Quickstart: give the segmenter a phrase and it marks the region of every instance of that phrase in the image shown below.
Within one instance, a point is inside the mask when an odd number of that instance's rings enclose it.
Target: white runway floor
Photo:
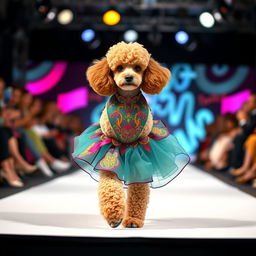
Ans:
[[[76,172],[0,200],[0,234],[39,235],[96,237],[140,237],[189,238],[256,238],[256,200],[252,197],[193,167],[189,166],[173,181],[163,188],[151,190],[151,196],[145,226],[141,229],[126,229],[121,226],[112,230],[99,214],[97,192],[97,183],[84,172],[80,170]]]

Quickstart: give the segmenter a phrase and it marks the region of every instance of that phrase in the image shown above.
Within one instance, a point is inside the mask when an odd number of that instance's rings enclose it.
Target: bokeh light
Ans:
[[[178,31],[175,35],[175,41],[176,39],[177,43],[182,44],[186,44],[188,42],[189,38],[188,32],[187,34],[185,31]]]
[[[91,29],[87,29],[83,31],[81,35],[82,40],[86,42],[91,42],[95,37],[95,31]]]
[[[103,22],[107,25],[111,26],[115,25],[119,23],[121,18],[120,14],[116,11],[112,10],[110,10],[105,13],[104,12],[103,18]]]
[[[60,12],[58,15],[57,19],[59,23],[63,25],[67,25],[67,24],[71,23],[74,17],[74,16],[73,12],[69,9],[65,9],[61,11]]]
[[[213,26],[215,22],[213,15],[208,12],[204,12],[199,16],[199,20],[201,24],[201,25],[207,28],[209,28],[213,27]]]
[[[125,30],[124,36],[124,40],[127,42],[133,42],[137,41],[138,37],[138,35],[137,31],[131,29],[126,31]]]

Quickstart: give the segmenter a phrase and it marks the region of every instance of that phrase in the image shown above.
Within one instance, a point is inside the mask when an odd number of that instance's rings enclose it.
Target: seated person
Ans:
[[[235,116],[236,115],[230,114],[226,114],[224,117],[223,130],[221,134],[219,134],[219,135],[211,147],[209,151],[209,162],[208,167],[210,167],[217,170],[224,169],[228,167],[229,159],[229,152],[232,148],[232,141],[235,136],[240,132],[240,129],[238,125],[238,121]]]
[[[45,144],[43,140],[32,128],[34,124],[35,116],[39,114],[41,110],[41,105],[36,103],[39,101],[34,101],[33,97],[28,92],[24,92],[21,97],[21,99],[19,105],[21,113],[21,117],[19,121],[17,123],[17,127],[22,128],[30,139],[31,139],[34,144],[34,145],[39,152],[42,157],[55,171],[59,172],[67,170],[70,168],[71,164],[58,159],[51,155]],[[51,174],[48,169],[46,174],[48,176],[52,176],[52,172]]]
[[[1,139],[0,152],[0,168],[2,169],[0,173],[1,177],[2,177],[7,181],[10,186],[15,187],[23,187],[24,185],[22,181],[17,174],[15,168],[14,164],[14,160],[11,155],[9,151],[9,141],[12,137],[12,134],[7,130],[3,128],[5,127],[0,127],[0,135]]]
[[[245,183],[251,181],[256,178],[256,131],[255,129],[255,133],[251,134],[247,139],[245,142],[244,146],[245,150],[245,156],[243,164],[240,168],[233,171],[233,175],[236,176],[241,176],[235,179],[239,183]]]
[[[237,113],[237,118],[238,118],[241,129],[241,133],[240,133],[234,138],[233,143],[234,146],[231,152],[231,157],[230,161],[232,170],[231,169],[231,174],[235,175],[237,173],[236,169],[240,168],[243,164],[245,155],[244,148],[244,144],[247,139],[253,132],[256,127],[256,93],[249,98],[249,99]]]
[[[34,132],[43,139],[43,141],[45,144],[49,152],[53,157],[58,158],[66,162],[68,162],[68,160],[66,156],[65,155],[65,149],[66,145],[64,145],[64,148],[59,147],[59,145],[57,142],[57,140],[60,135],[60,134],[59,130],[55,128],[51,129],[46,126],[44,117],[41,111],[42,111],[42,103],[40,99],[35,99],[33,103],[32,104],[32,108],[33,108],[35,104],[39,110],[40,113],[36,116],[34,117],[34,121],[31,127]]]

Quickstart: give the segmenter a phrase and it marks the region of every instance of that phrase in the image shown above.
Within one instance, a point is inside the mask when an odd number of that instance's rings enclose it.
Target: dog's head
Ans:
[[[110,48],[105,57],[99,61],[94,62],[92,66],[87,69],[87,78],[92,88],[100,95],[109,96],[115,93],[117,89],[117,86],[123,90],[130,91],[140,87],[145,93],[152,94],[158,94],[167,83],[170,78],[170,71],[166,68],[162,67],[154,60],[143,46],[137,43],[130,43],[120,42]]]

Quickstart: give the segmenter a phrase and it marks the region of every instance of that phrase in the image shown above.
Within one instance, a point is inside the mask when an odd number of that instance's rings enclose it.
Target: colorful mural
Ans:
[[[145,95],[150,105],[155,118],[163,120],[170,130],[180,141],[188,153],[192,154],[196,152],[200,141],[205,137],[205,126],[214,121],[216,115],[237,111],[243,102],[249,97],[251,93],[256,92],[256,69],[248,66],[241,66],[233,67],[226,65],[212,65],[181,63],[171,65],[163,64],[171,70],[172,74],[172,78],[169,83],[159,95]],[[73,63],[44,61],[46,62],[30,62],[28,66],[26,80],[26,89],[36,96],[46,100],[56,100],[60,109],[64,113],[71,113],[80,115],[83,123],[86,126],[98,120],[105,103],[106,98],[99,96],[92,91],[85,78],[85,72],[88,66],[86,63],[74,62]]]

